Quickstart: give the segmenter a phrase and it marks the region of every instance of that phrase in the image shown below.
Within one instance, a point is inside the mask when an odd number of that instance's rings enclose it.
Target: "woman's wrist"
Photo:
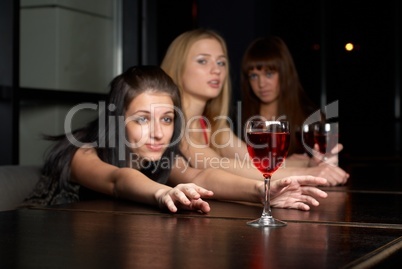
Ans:
[[[155,204],[158,205],[159,208],[163,208],[164,206],[163,201],[163,197],[166,193],[168,191],[164,188],[161,188],[157,190],[154,194]]]

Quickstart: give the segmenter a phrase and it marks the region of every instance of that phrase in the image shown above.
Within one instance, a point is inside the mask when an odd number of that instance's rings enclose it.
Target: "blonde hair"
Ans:
[[[197,29],[185,32],[178,36],[170,45],[161,64],[161,68],[172,78],[177,85],[182,95],[183,93],[183,86],[182,79],[183,73],[186,67],[185,65],[190,49],[193,45],[196,42],[203,39],[216,39],[220,44],[224,54],[227,59],[226,69],[227,73],[227,76],[223,84],[222,90],[218,96],[208,101],[207,102],[202,116],[204,116],[211,124],[211,133],[215,135],[216,142],[220,145],[222,141],[221,136],[221,132],[216,132],[223,128],[227,128],[228,124],[226,119],[228,118],[231,89],[229,73],[229,63],[226,43],[222,37],[216,32],[212,30],[202,29]],[[215,144],[211,142],[211,147],[214,148]]]

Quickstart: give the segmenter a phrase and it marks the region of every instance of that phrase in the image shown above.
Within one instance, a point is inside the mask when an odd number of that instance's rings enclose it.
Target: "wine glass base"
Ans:
[[[261,218],[251,221],[247,222],[248,225],[255,227],[282,227],[287,225],[287,223],[283,221],[275,219],[272,217],[261,217]]]

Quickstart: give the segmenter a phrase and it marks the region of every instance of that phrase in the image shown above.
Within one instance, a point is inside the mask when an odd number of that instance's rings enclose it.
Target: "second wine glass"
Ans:
[[[317,145],[318,143],[319,152],[324,155],[324,160],[329,157],[331,156],[331,152],[336,145],[338,144],[339,134],[339,130],[338,123],[336,122],[321,122],[323,123],[319,123],[315,124],[314,129],[314,140]]]
[[[248,152],[251,158],[253,163],[262,174],[264,178],[264,186],[265,190],[264,199],[264,207],[263,212],[260,218],[249,222],[246,224],[257,227],[275,227],[287,225],[282,221],[273,218],[271,213],[270,202],[270,180],[273,173],[281,166],[287,155],[290,138],[289,123],[286,121],[272,121],[248,120],[246,128],[246,140]]]

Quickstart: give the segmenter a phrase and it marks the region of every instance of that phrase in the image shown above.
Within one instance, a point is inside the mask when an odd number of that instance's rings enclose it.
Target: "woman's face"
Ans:
[[[132,152],[138,155],[137,157],[149,160],[159,160],[170,142],[174,131],[174,107],[172,99],[169,95],[162,93],[148,93],[146,92],[139,95],[131,101],[126,113],[126,130],[128,142],[131,143]]]
[[[221,91],[227,76],[227,59],[220,44],[217,40],[211,38],[199,40],[193,44],[189,51],[185,64],[185,68],[182,79],[183,90],[185,94],[189,94],[195,97],[207,100],[217,97]]]
[[[277,101],[280,93],[279,76],[278,72],[273,71],[269,71],[264,68],[259,70],[255,68],[249,71],[248,77],[250,85],[255,95],[259,98],[262,103],[267,104]]]

